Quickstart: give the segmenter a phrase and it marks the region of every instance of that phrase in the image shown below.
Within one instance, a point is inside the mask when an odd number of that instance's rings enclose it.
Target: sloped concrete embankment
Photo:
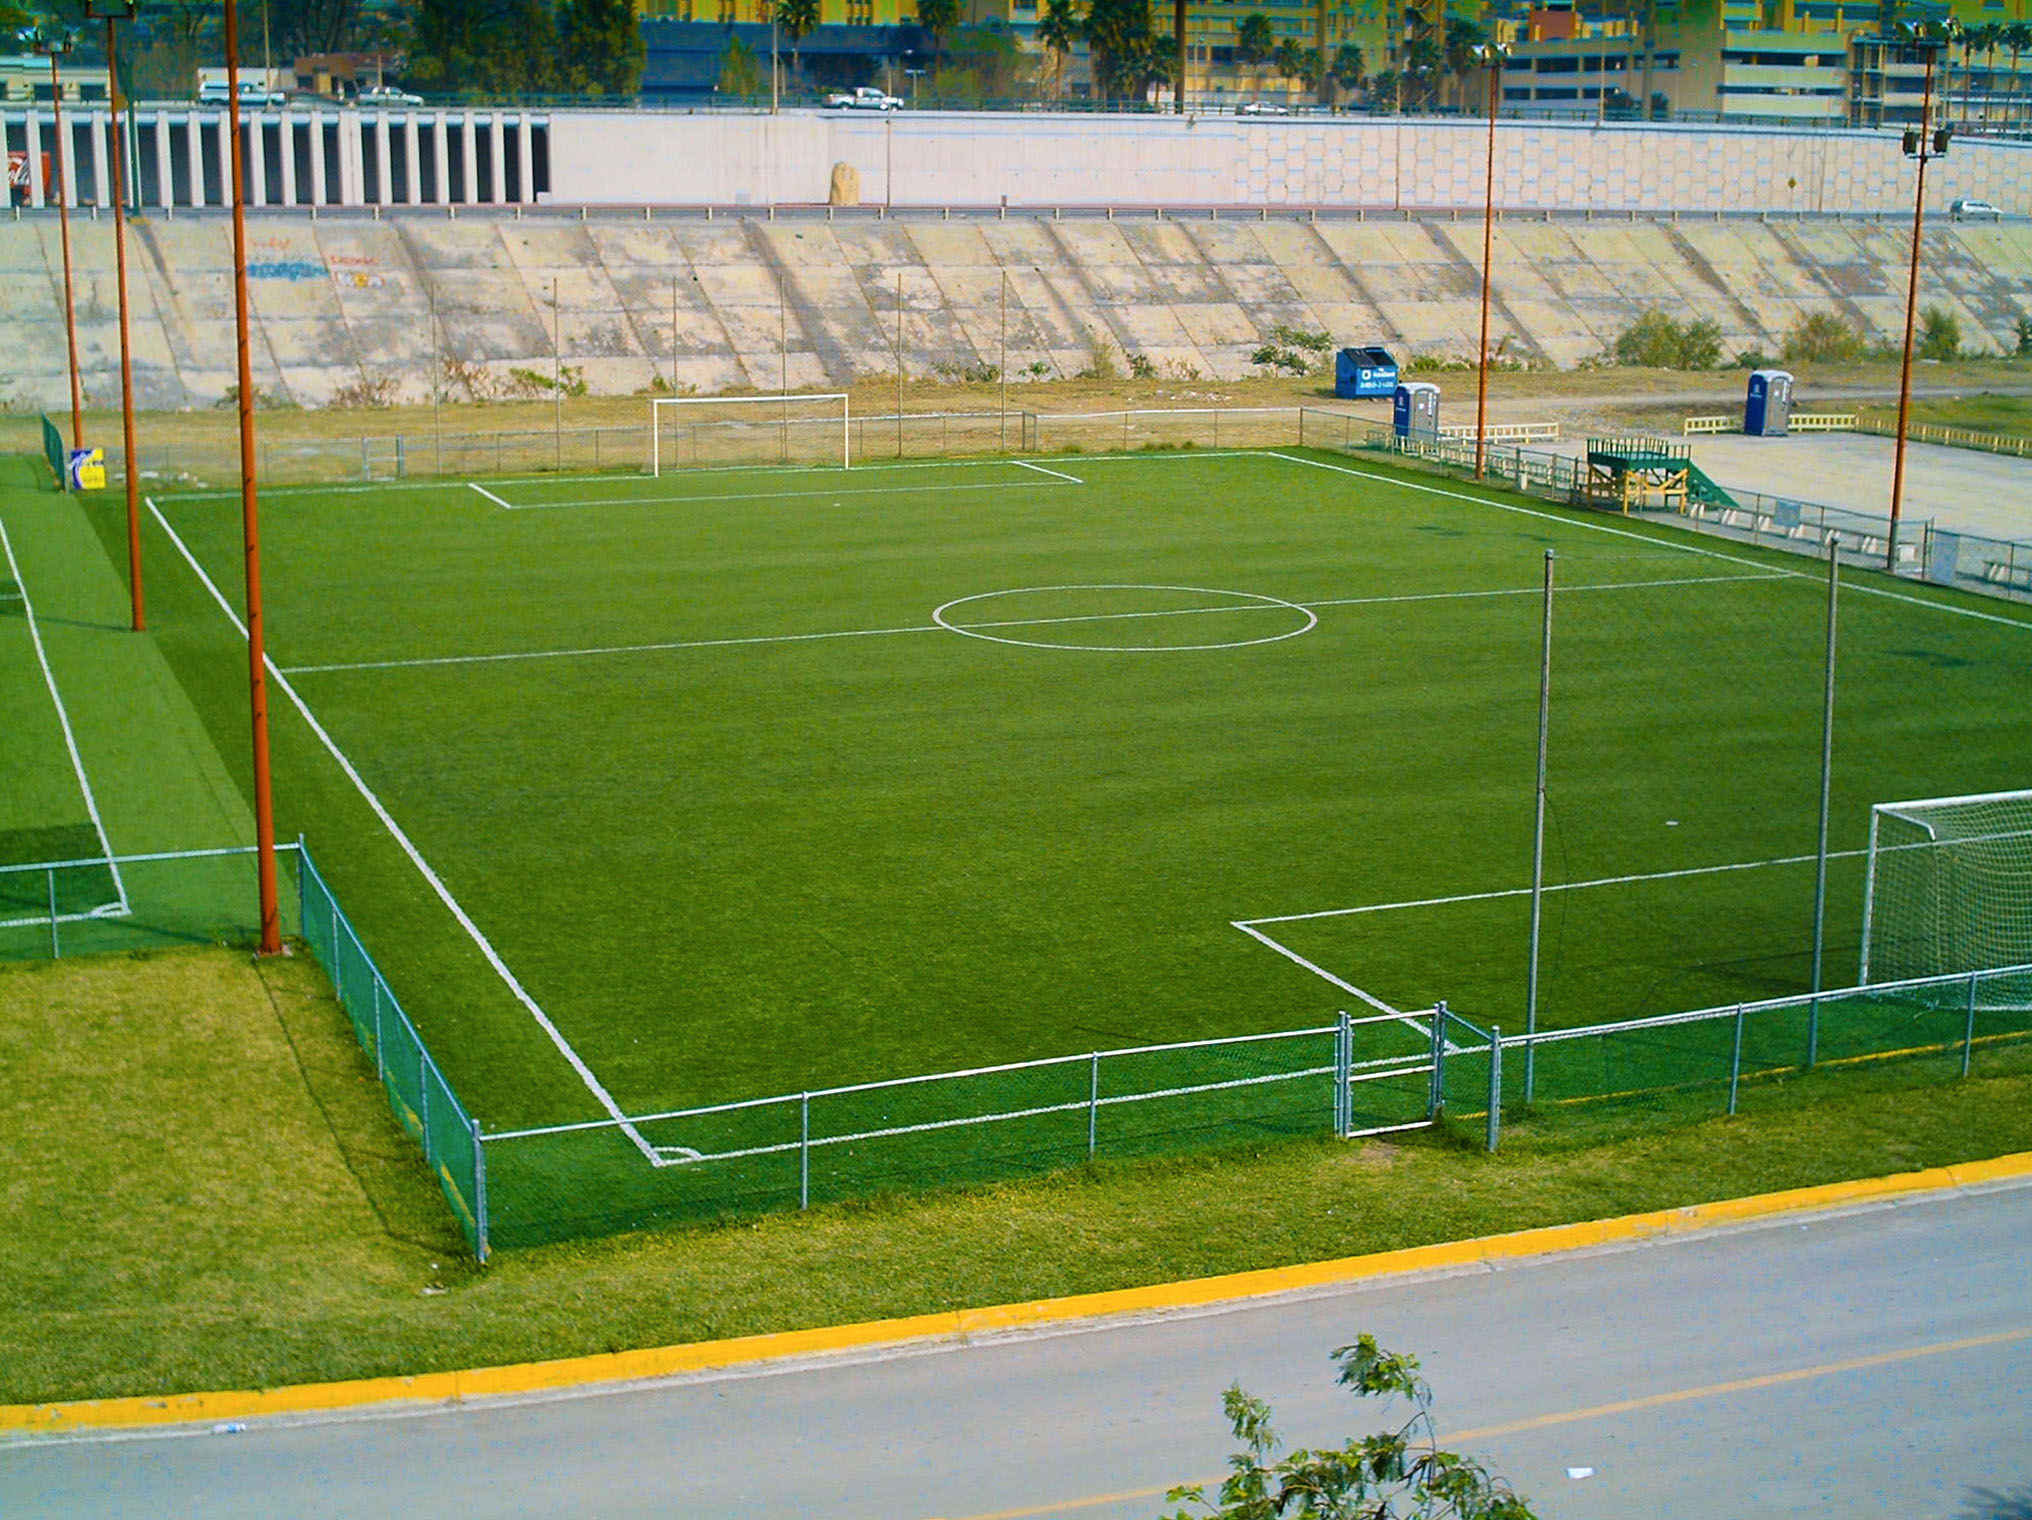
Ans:
[[[995,369],[1005,336],[1010,374],[1072,375],[1104,362],[1146,360],[1163,376],[1230,379],[1252,372],[1250,356],[1277,324],[1327,331],[1337,343],[1386,342],[1406,354],[1469,356],[1478,320],[1480,225],[1472,218],[1273,220],[909,219],[574,220],[501,216],[317,220],[294,214],[250,218],[255,387],[266,396],[298,405],[428,399],[434,362],[451,398],[527,393],[551,374],[553,347],[594,393],[629,393],[664,384],[695,393],[844,384],[904,368],[914,377]],[[1897,221],[1658,218],[1636,220],[1507,219],[1497,228],[1494,333],[1509,356],[1567,367],[1592,356],[1650,307],[1718,322],[1728,351],[1775,351],[1802,313],[1834,311],[1888,341],[1901,333],[1907,232]],[[214,406],[228,395],[234,374],[229,223],[217,216],[138,220],[132,246],[137,394],[151,410]],[[57,223],[42,215],[0,225],[0,322],[10,338],[0,377],[10,407],[53,408],[66,401]],[[1928,231],[1923,301],[1956,313],[1971,347],[2010,348],[2018,316],[2032,312],[2032,227],[1938,222]],[[76,223],[81,358],[92,402],[116,402],[118,354],[110,222]]]

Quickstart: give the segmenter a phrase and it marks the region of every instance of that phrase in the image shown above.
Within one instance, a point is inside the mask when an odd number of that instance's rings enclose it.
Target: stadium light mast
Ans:
[[[145,631],[145,604],[141,543],[138,454],[136,440],[130,306],[126,248],[126,164],[130,148],[131,104],[120,89],[117,43],[117,24],[135,19],[138,0],[87,0],[86,17],[104,21],[108,77],[109,131],[114,138],[109,155],[116,264],[116,282],[120,346],[123,449],[123,478],[127,524],[130,590],[130,621],[132,632]]]
[[[250,696],[261,932],[259,953],[267,957],[281,953],[270,764],[264,634],[259,558],[258,506],[247,263],[245,152],[241,129],[237,0],[224,0],[224,38],[227,57],[239,428]]]
[[[1932,158],[1946,156],[1949,143],[1949,129],[1931,127],[1936,60],[1947,45],[1959,34],[1959,25],[1951,19],[1941,23],[1901,23],[1893,29],[1896,39],[1923,52],[1925,72],[1919,128],[1903,132],[1904,155],[1916,161],[1917,169],[1901,366],[1900,396],[1895,438],[1894,469],[1887,538],[1886,569],[1893,574],[1897,572],[1911,394],[1911,377],[1916,318],[1927,164]]]
[[[48,57],[52,89],[53,131],[55,146],[55,197],[59,211],[61,252],[64,282],[65,319],[68,351],[72,431],[71,446],[75,450],[83,447],[81,382],[77,338],[72,250],[70,230],[68,156],[62,107],[60,60],[75,48],[75,39],[67,29],[52,25],[36,27],[29,40],[34,52]]]
[[[1487,400],[1495,173],[1495,145],[1501,75],[1509,49],[1505,44],[1486,44],[1475,49],[1475,60],[1488,74],[1487,141],[1485,176],[1485,205],[1480,314],[1475,465],[1475,478],[1479,480],[1485,477],[1487,446]]]

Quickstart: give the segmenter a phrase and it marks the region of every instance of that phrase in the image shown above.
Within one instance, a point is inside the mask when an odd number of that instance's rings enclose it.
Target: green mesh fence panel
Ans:
[[[63,432],[53,420],[45,414],[41,417],[43,445],[47,462],[52,470],[56,487],[60,490],[67,489],[68,479],[68,451]]]
[[[397,1121],[420,1144],[428,1164],[475,1253],[484,1260],[489,1251],[484,1170],[473,1122],[390,989],[307,852],[299,852],[302,937],[330,978],[337,997],[375,1070]]]
[[[235,848],[0,866],[0,962],[214,944],[253,945],[260,931],[255,853],[250,849]],[[277,852],[284,933],[296,933],[293,850]]]

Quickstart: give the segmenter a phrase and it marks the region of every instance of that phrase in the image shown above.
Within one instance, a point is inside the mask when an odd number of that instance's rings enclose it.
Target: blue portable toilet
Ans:
[[[1425,382],[1398,383],[1394,393],[1393,410],[1393,427],[1397,438],[1438,441],[1440,389],[1436,384]]]
[[[1791,373],[1780,370],[1757,370],[1749,376],[1743,430],[1747,436],[1780,437],[1788,435],[1794,378]]]
[[[1353,399],[1392,396],[1399,381],[1399,368],[1394,358],[1384,347],[1373,346],[1339,349],[1336,364],[1335,396],[1342,399]]]

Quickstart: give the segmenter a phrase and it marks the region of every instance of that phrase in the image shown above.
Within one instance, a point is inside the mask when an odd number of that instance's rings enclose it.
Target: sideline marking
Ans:
[[[2032,1325],[1991,1334],[1933,1343],[1597,1405],[1549,1413],[1493,1425],[1446,1431],[1443,1443],[1448,1447],[1536,1430],[1693,1401],[1768,1388],[1955,1353],[2017,1343],[2032,1338]],[[1164,1496],[1175,1484],[1086,1496],[1033,1506],[971,1514],[953,1520],[1031,1520],[1105,1505]],[[1212,1490],[1222,1477],[1198,1480]]]
[[[121,874],[109,841],[81,756],[61,693],[48,660],[37,620],[4,521],[0,519],[0,546],[14,582],[32,644],[59,721],[64,741],[90,820],[99,840],[116,889],[118,914],[123,916],[131,911]],[[46,916],[26,922],[48,922]]]
[[[643,1137],[565,1037],[519,980],[339,747],[272,659],[263,655],[267,670],[384,826],[515,997],[542,1028],[590,1092],[653,1166],[664,1165],[657,1148]],[[151,498],[145,499],[150,512],[243,639],[248,636],[245,624]]]
[[[964,1346],[970,1338],[1072,1323],[1100,1326],[1123,1315],[1225,1307],[1278,1295],[1335,1288],[1411,1274],[1482,1268],[1604,1246],[1664,1239],[1794,1214],[1961,1191],[1987,1183],[2022,1184],[2032,1177],[2032,1151],[1942,1167],[1325,1261],[974,1309],[521,1364],[274,1388],[135,1396],[38,1404],[0,1405],[0,1433],[26,1434],[186,1425],[222,1419],[407,1406],[409,1412],[481,1398],[527,1395],[730,1371],[796,1358],[888,1348]]]
[[[737,636],[713,639],[660,641],[623,645],[294,665],[281,668],[289,674],[299,674],[466,665],[542,659],[573,658],[691,649],[870,637],[897,634],[939,632],[946,625],[926,624],[880,628],[824,631],[796,634]],[[1345,607],[1452,600],[1471,600],[1543,594],[1541,586],[1524,588],[1317,599],[1288,603],[1297,608]],[[966,623],[965,628],[1036,626],[1061,623],[1270,610],[1268,603],[1263,607],[1221,606]],[[1567,588],[1569,592],[1623,590],[1733,583],[1786,578],[1784,573],[1766,572],[1757,574],[1682,577],[1648,581],[1609,582]]]
[[[1013,459],[1008,461],[1018,467],[1036,472],[1078,485],[1087,484],[1083,479],[1027,460]]]
[[[1262,456],[1414,491],[1544,520],[1569,527],[1612,535],[1733,563],[1760,568],[1783,578],[1819,581],[1820,576],[1677,541],[1672,536],[1653,536],[1545,511],[1303,457],[1272,449],[1261,451]],[[2032,632],[2032,621],[1957,606],[1952,603],[1845,580],[1845,589]]]
[[[491,491],[475,482],[468,481],[467,485],[474,491],[504,509],[513,509],[513,505]]]

